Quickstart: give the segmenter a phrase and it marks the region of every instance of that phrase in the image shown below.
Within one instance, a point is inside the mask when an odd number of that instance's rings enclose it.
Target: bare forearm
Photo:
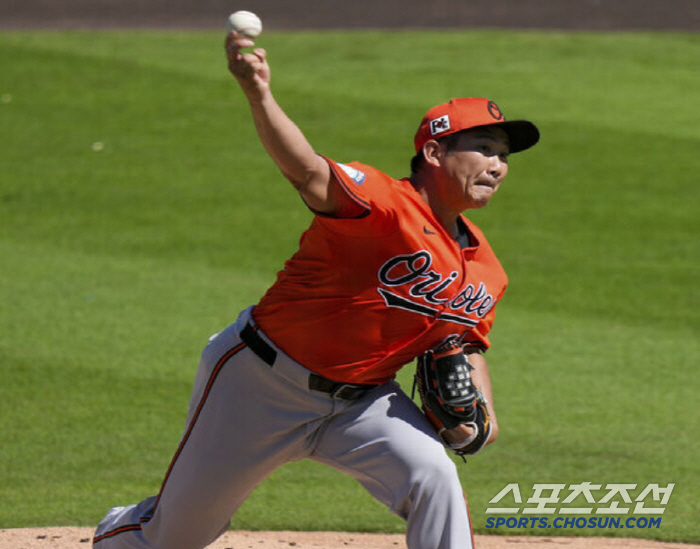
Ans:
[[[313,148],[299,128],[284,112],[273,97],[272,93],[268,91],[260,98],[248,98],[256,129],[263,145],[270,156],[285,176],[296,188],[300,189],[312,179],[319,176],[319,171],[327,170],[325,161],[318,157]]]
[[[480,353],[472,353],[468,355],[468,359],[474,368],[472,372],[472,379],[474,384],[484,397],[486,401],[486,406],[489,413],[492,427],[492,432],[489,441],[492,442],[497,437],[498,431],[498,422],[494,407],[493,392],[487,361]]]

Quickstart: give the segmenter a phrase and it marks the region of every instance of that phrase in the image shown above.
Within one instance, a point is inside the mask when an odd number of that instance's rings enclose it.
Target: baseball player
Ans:
[[[445,449],[471,455],[496,438],[498,431],[487,364],[482,353],[488,348],[495,307],[507,286],[507,277],[483,233],[461,212],[486,206],[507,175],[509,155],[533,146],[539,139],[538,129],[529,121],[507,121],[495,102],[479,98],[456,99],[428,110],[414,137],[415,151],[410,178],[395,179],[370,166],[358,163],[342,164],[318,154],[273,98],[266,52],[232,31],[225,40],[229,67],[247,99],[259,137],[270,156],[315,216],[295,252],[259,303],[241,312],[236,322],[210,339],[202,354],[191,398],[186,429],[157,495],[134,505],[113,508],[98,526],[93,542],[96,549],[202,549],[228,529],[231,517],[250,494],[273,470],[290,461],[308,458],[348,473],[407,523],[406,540],[408,549],[470,549],[473,545],[470,518],[455,464]],[[394,382],[396,371],[418,358],[416,378],[423,404],[421,409]]]

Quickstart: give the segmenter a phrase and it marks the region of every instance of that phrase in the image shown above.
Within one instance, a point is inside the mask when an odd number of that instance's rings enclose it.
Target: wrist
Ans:
[[[476,434],[475,428],[466,424],[461,424],[451,429],[444,429],[440,432],[440,436],[448,447],[460,447],[470,442]]]
[[[246,86],[241,83],[241,88],[251,108],[261,107],[265,107],[266,105],[274,103],[274,99],[268,86],[262,88],[257,86]]]

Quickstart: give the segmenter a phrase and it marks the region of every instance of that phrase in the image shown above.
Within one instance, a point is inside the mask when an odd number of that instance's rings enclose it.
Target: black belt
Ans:
[[[308,383],[309,389],[330,394],[332,397],[347,400],[355,400],[360,398],[378,385],[353,384],[334,381],[314,373],[310,373]],[[277,351],[262,338],[251,324],[248,322],[240,334],[241,339],[259,358],[272,367],[276,361],[277,355]]]

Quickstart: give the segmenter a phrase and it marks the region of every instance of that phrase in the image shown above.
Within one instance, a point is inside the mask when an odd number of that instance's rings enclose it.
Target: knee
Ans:
[[[440,454],[430,454],[418,460],[414,460],[403,485],[403,489],[397,494],[399,499],[394,502],[393,511],[406,520],[418,510],[437,504],[443,505],[454,500],[459,500],[463,497],[463,493],[455,464],[442,450]]]
[[[439,448],[438,452],[429,452],[414,463],[409,475],[408,483],[409,489],[408,495],[409,499],[414,501],[437,498],[453,493],[461,495],[462,491],[456,466],[443,449]]]
[[[459,480],[456,467],[453,461],[452,461],[443,450],[438,458],[434,457],[430,459],[424,460],[414,469],[412,476],[412,483],[416,486],[438,487],[436,489],[442,491],[447,487],[455,484],[459,484]]]

